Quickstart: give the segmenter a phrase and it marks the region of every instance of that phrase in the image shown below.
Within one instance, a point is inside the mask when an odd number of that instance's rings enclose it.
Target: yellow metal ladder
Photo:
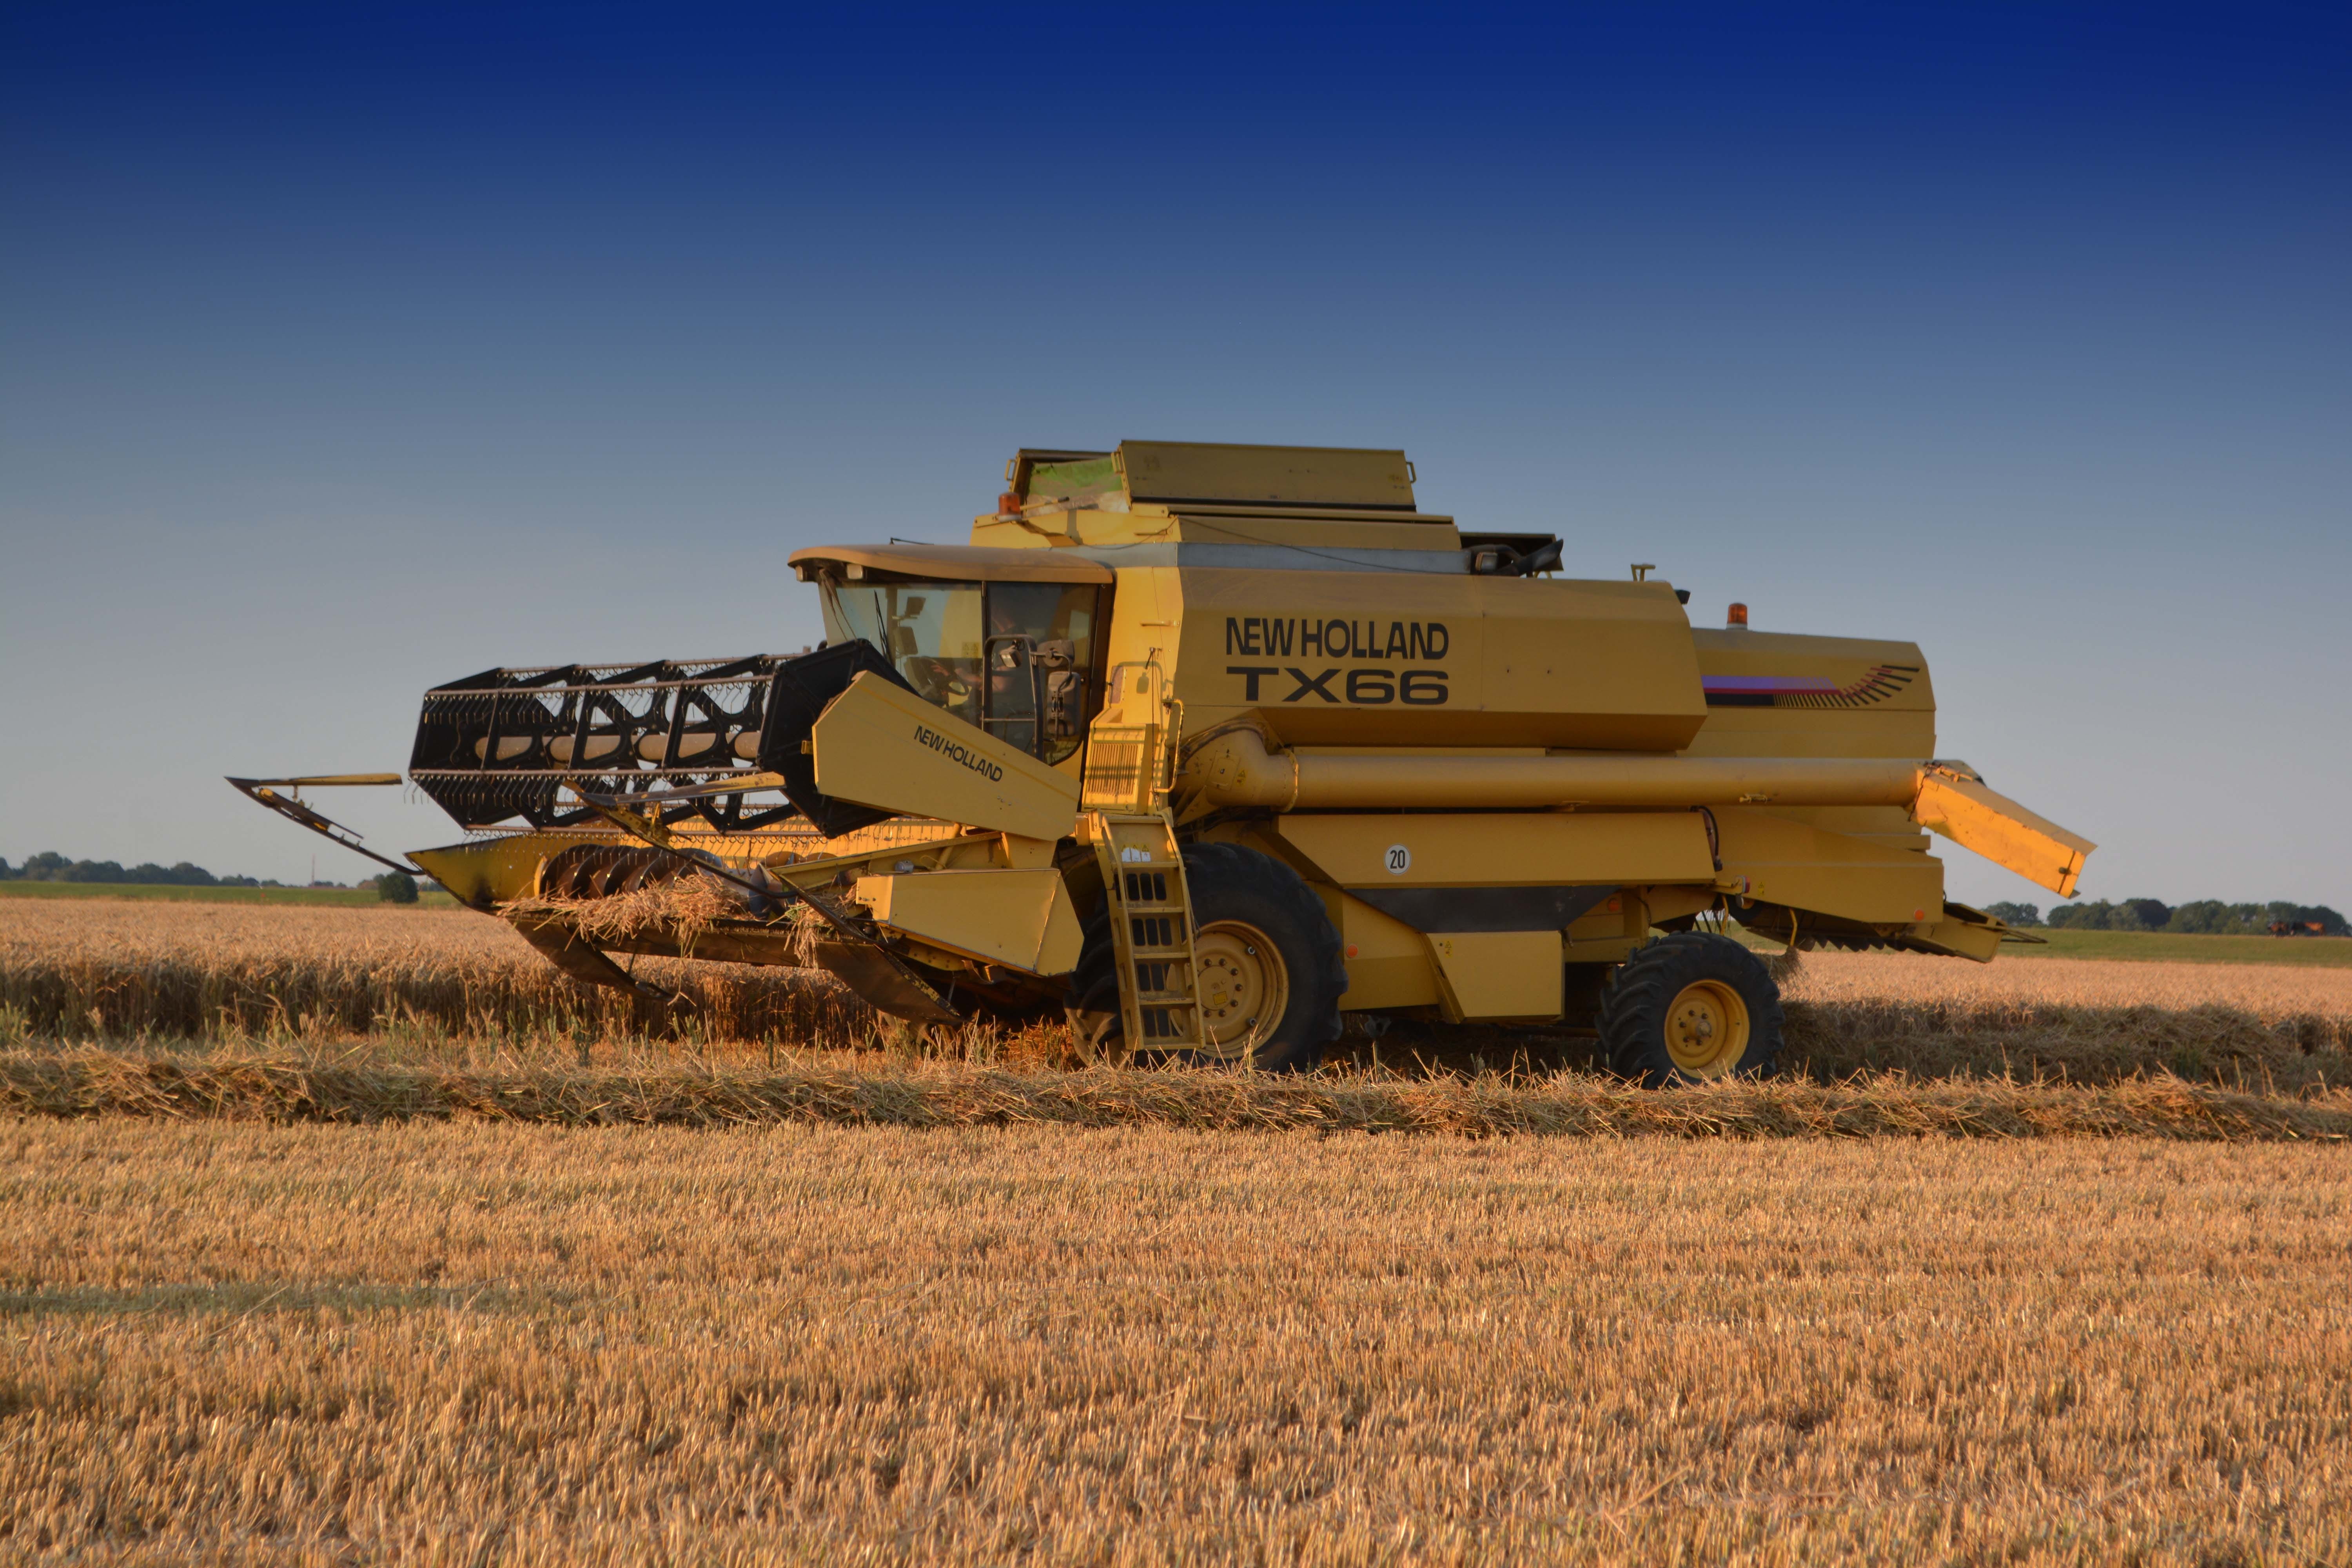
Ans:
[[[1171,821],[1164,812],[1147,816],[1091,812],[1092,836],[1103,875],[1126,1038],[1132,1051],[1159,1052],[1205,1047],[1198,997],[1192,919],[1182,862]]]

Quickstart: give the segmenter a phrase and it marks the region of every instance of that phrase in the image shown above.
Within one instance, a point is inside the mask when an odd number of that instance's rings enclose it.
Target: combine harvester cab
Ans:
[[[1563,579],[1557,537],[1475,532],[1417,509],[1402,452],[1127,443],[1113,452],[1023,451],[968,546],[844,545],[800,551],[792,564],[822,595],[828,645],[804,657],[488,671],[427,693],[408,774],[475,837],[415,855],[416,866],[587,982],[631,986],[614,952],[825,967],[881,1011],[935,1025],[984,1011],[1067,1010],[1083,1048],[1097,1055],[1296,1066],[1314,1061],[1354,1013],[1375,1033],[1388,1016],[1593,1028],[1619,1069],[1655,1083],[1769,1070],[1780,1017],[1769,974],[1726,923],[1796,946],[1886,947],[1987,960],[2017,932],[1945,899],[1931,830],[2068,896],[2093,846],[1996,794],[1967,765],[1935,758],[1932,688],[1914,645],[1693,627],[1668,582]],[[236,783],[297,821],[313,814],[250,780]]]

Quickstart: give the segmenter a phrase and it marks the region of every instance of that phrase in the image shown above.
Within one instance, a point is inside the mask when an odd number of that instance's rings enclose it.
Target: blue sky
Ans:
[[[1915,637],[1935,670],[1945,752],[2101,844],[2092,894],[2352,901],[2352,747],[2343,608],[2352,580],[2352,30],[2330,10],[2015,7],[1567,8],[1539,20],[1460,7],[807,13],[715,8],[14,7],[0,14],[0,658],[18,702],[0,796],[0,854],[177,860],[289,879],[370,868],[239,802],[223,773],[399,766],[423,688],[493,664],[793,649],[818,636],[813,603],[782,565],[800,544],[887,535],[958,540],[1013,448],[1138,437],[1403,446],[1418,462],[1423,504],[1489,527],[1556,529],[1580,574],[1656,561],[1708,624],[1738,597],[1764,627]],[[457,837],[426,802],[347,796],[352,821],[390,847]],[[1953,848],[1953,892],[1977,900],[2048,897]]]

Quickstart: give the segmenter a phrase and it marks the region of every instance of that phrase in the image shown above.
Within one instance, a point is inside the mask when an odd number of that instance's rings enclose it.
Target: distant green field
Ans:
[[[2120,932],[2032,928],[2032,934],[2047,939],[2047,945],[2007,943],[2000,948],[2000,959],[2047,957],[2123,962],[2243,963],[2300,967],[2352,967],[2352,938],[2274,938],[2264,936],[2223,936],[2158,932]],[[1769,936],[1735,929],[1735,932],[1751,949],[1767,954],[1780,952],[1784,943]]]
[[[383,902],[374,889],[244,888],[0,880],[0,898],[67,900],[113,899],[149,901],[194,901],[245,904],[296,905],[311,907],[398,908]],[[453,896],[436,889],[422,892],[418,908],[458,908]]]
[[[2352,967],[2352,937],[2287,938],[2037,929],[2032,933],[2046,938],[2050,945],[2006,944],[2001,951],[2003,958],[2042,956],[2145,962],[2260,963],[2311,967]]]

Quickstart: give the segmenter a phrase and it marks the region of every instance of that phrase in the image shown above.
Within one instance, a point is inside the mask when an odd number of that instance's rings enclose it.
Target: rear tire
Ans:
[[[1209,1048],[1165,1054],[1173,1058],[1201,1065],[1251,1066],[1264,1071],[1292,1071],[1314,1066],[1340,1030],[1339,999],[1348,987],[1340,941],[1319,900],[1290,867],[1258,851],[1230,844],[1194,844],[1182,848],[1194,926],[1196,973]],[[1068,1011],[1076,1049],[1085,1059],[1117,1063],[1131,1059],[1118,1002],[1118,982],[1107,908],[1098,910],[1085,924],[1082,954],[1070,985]]]
[[[1681,932],[1661,937],[1639,949],[1619,969],[1603,994],[1598,1026],[1603,1051],[1614,1071],[1653,1088],[1770,1075],[1782,1045],[1783,1016],[1777,985],[1759,959],[1738,942],[1716,933]]]
[[[1126,1040],[1118,991],[1116,961],[1107,910],[1099,908],[1082,926],[1081,958],[1072,976],[1066,1001],[1066,1014],[1072,1035],[1072,1048],[1080,1064],[1130,1065],[1134,1057]]]

